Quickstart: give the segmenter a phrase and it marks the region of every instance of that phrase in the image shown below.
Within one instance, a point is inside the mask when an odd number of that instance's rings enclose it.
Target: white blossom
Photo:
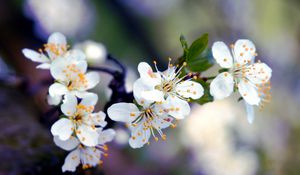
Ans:
[[[136,96],[135,95],[135,99],[138,105],[131,103],[116,103],[109,107],[107,111],[108,115],[112,120],[126,123],[126,126],[131,130],[131,136],[129,140],[129,143],[132,148],[139,148],[143,147],[145,143],[150,143],[149,140],[152,135],[157,142],[158,140],[157,134],[164,140],[166,139],[166,135],[161,130],[170,126],[174,127],[177,126],[171,122],[175,119],[168,114],[170,109],[166,108],[164,103],[155,103],[152,101],[146,100],[140,97]],[[172,108],[174,113],[178,112],[181,106],[177,106]]]
[[[235,44],[231,46],[232,50],[231,53],[229,49],[224,42],[219,41],[214,43],[212,47],[212,52],[215,59],[218,64],[223,68],[229,69],[228,71],[220,73],[211,83],[210,88],[210,92],[212,96],[216,99],[221,99],[229,96],[233,91],[235,86],[245,101],[247,105],[248,117],[249,122],[253,122],[253,110],[250,105],[262,106],[264,102],[268,102],[271,97],[269,91],[271,87],[270,84],[270,80],[272,72],[271,68],[264,63],[258,62],[254,63],[255,56],[257,55],[255,45],[249,40],[241,39],[237,40]]]
[[[96,72],[87,72],[87,63],[85,59],[83,59],[82,53],[75,50],[66,56],[58,58],[54,61],[53,61],[51,65],[50,72],[53,77],[56,81],[56,82],[52,84],[49,88],[49,95],[52,97],[57,99],[67,93],[71,93],[79,97],[83,97],[87,90],[91,89],[97,85],[100,80],[100,75]]]
[[[140,96],[148,100],[159,102],[167,101],[167,104],[172,105],[179,106],[181,107],[180,111],[183,111],[187,113],[181,113],[181,116],[175,116],[176,112],[175,114],[171,109],[169,114],[176,118],[183,118],[189,114],[190,108],[188,104],[189,98],[195,99],[199,99],[203,95],[204,91],[203,87],[198,83],[187,77],[190,75],[182,76],[184,77],[179,77],[182,69],[185,64],[181,67],[174,66],[169,63],[167,71],[161,72],[156,68],[157,72],[153,72],[152,68],[146,62],[141,62],[138,66],[138,70],[140,74],[140,77],[134,84],[133,92],[135,96]]]
[[[59,137],[54,137],[54,141],[56,145],[63,149],[71,152],[68,154],[62,167],[62,171],[64,172],[69,171],[74,172],[79,164],[82,164],[82,168],[84,169],[97,166],[98,165],[102,164],[103,161],[101,159],[102,155],[107,156],[106,150],[107,152],[108,148],[108,145],[107,147],[106,143],[112,141],[115,136],[115,131],[112,129],[103,130],[101,129],[97,129],[97,130],[99,137],[95,139],[97,139],[97,145],[91,147],[80,144],[80,142],[77,138],[72,136],[68,139],[64,141],[59,139]]]
[[[26,57],[31,60],[35,62],[40,63],[41,64],[37,66],[37,68],[44,69],[50,69],[51,64],[56,58],[64,56],[67,52],[67,42],[65,37],[63,34],[56,32],[52,34],[51,34],[48,39],[48,43],[44,45],[44,47],[43,49],[39,49],[39,52],[29,49],[23,49],[22,51],[25,56]]]
[[[89,93],[82,99],[80,103],[78,103],[77,99],[74,95],[70,94],[66,94],[64,97],[63,103],[61,106],[61,110],[67,118],[62,118],[57,121],[53,124],[51,128],[51,132],[54,136],[58,136],[59,139],[63,141],[68,140],[72,135],[76,135],[76,136],[83,145],[90,146],[94,146],[98,143],[97,139],[99,136],[96,130],[96,127],[103,127],[106,125],[105,118],[105,114],[101,111],[97,113],[92,113],[94,109],[94,105],[95,105],[98,99],[97,94]]]

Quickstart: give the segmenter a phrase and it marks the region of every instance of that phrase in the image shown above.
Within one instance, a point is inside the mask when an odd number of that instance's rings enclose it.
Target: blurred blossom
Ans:
[[[132,68],[128,68],[127,71],[127,75],[125,81],[125,85],[127,92],[131,92],[133,90],[133,86],[134,82],[138,79],[138,77],[136,73]]]
[[[141,15],[146,16],[158,17],[166,14],[175,7],[181,5],[179,4],[183,1],[181,0],[118,0],[120,1],[125,5],[129,7],[129,8],[133,10],[137,13]]]
[[[79,49],[83,51],[85,54],[87,58],[87,61],[92,64],[98,65],[104,63],[106,59],[107,53],[106,47],[101,43],[95,42],[96,41],[87,40],[86,41],[79,43],[75,44],[74,47],[75,49]]]
[[[115,132],[116,130],[116,135],[114,140],[117,144],[122,145],[126,145],[128,144],[129,134],[128,132],[123,129],[116,129]]]
[[[25,13],[36,21],[36,29],[39,34],[45,37],[51,33],[58,31],[68,36],[76,36],[78,39],[78,36],[86,33],[91,27],[94,15],[93,10],[87,2],[89,1],[79,0],[42,0],[44,1],[38,0],[27,0],[25,6]]]
[[[183,127],[183,141],[193,150],[195,157],[194,156],[195,161],[193,166],[196,172],[202,170],[209,175],[254,175],[257,169],[256,153],[243,147],[236,149],[235,136],[233,130],[239,123],[248,122],[241,116],[237,116],[238,108],[227,101],[216,101],[216,102],[207,104],[203,106],[195,108],[193,112],[185,122]]]

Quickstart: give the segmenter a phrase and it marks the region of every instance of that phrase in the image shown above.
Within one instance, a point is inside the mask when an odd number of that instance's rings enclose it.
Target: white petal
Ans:
[[[81,102],[79,103],[85,106],[95,106],[98,100],[98,95],[94,93],[86,93],[82,98]]]
[[[234,49],[235,61],[242,65],[245,64],[253,62],[255,58],[256,50],[255,46],[252,42],[252,41],[245,39],[239,39],[241,40],[237,40],[234,46]]]
[[[172,116],[177,119],[182,119],[184,118],[190,114],[190,107],[187,101],[182,100],[175,96],[169,96],[167,99],[165,104],[163,104],[166,109],[168,110],[168,114]]]
[[[69,171],[73,172],[77,169],[76,168],[80,163],[80,153],[79,149],[77,149],[69,153],[65,159],[65,161],[62,167],[62,171],[64,172]]]
[[[70,138],[73,132],[73,125],[72,121],[69,121],[71,120],[64,118],[62,118],[60,119],[53,124],[51,128],[51,132],[53,135],[54,136],[58,136],[60,140],[62,140],[64,141]]]
[[[256,63],[247,67],[248,71],[246,72],[246,76],[249,81],[255,84],[260,84],[265,83],[269,81],[272,75],[272,69],[264,63]]]
[[[83,165],[88,165],[94,167],[98,165],[99,163],[100,158],[101,160],[101,156],[102,152],[98,149],[95,149],[95,147],[83,147],[85,148],[81,149],[81,160]]]
[[[35,68],[42,69],[50,69],[51,65],[52,64],[46,63],[44,63],[39,65]]]
[[[35,51],[30,49],[23,49],[22,51],[25,57],[35,62],[44,63],[50,62],[49,61],[49,60],[46,56]]]
[[[67,87],[65,85],[58,83],[53,83],[49,88],[49,95],[53,97],[57,96],[61,96],[67,93],[68,91]]]
[[[108,108],[107,113],[110,118],[115,121],[126,122],[130,122],[137,118],[140,114],[140,112],[136,105],[132,103],[117,103],[115,104],[114,104]]]
[[[165,100],[164,97],[164,93],[162,91],[156,90],[153,90],[149,91],[145,91],[141,93],[141,95],[144,99],[155,102],[160,102]]]
[[[54,106],[58,105],[61,101],[62,100],[62,96],[54,96],[54,97],[50,95],[47,95],[47,101],[49,105],[54,105]]]
[[[210,94],[216,99],[222,99],[229,96],[233,91],[234,85],[234,83],[232,75],[227,72],[224,72],[220,74],[211,82],[210,87]]]
[[[215,42],[212,47],[212,52],[213,56],[218,64],[222,67],[225,68],[231,68],[233,64],[233,59],[229,49],[224,42],[223,42],[217,41],[219,42]]]
[[[165,114],[164,115],[160,115],[159,118],[155,118],[152,122],[152,124],[155,128],[162,129],[169,127],[172,123],[172,122],[174,119],[175,118],[168,116],[170,115]]]
[[[86,89],[90,89],[95,87],[100,81],[100,77],[99,73],[95,72],[88,72],[85,76],[87,81],[87,85]]]
[[[59,139],[59,137],[55,136],[53,139],[54,143],[59,147],[63,149],[68,151],[72,150],[78,146],[80,142],[79,143],[78,139],[72,136],[69,139],[64,141]]]
[[[98,144],[104,144],[108,142],[111,142],[114,138],[116,134],[116,132],[112,129],[105,129],[107,130],[102,130],[99,134]]]
[[[86,146],[96,146],[98,144],[98,140],[99,134],[96,129],[91,127],[84,124],[83,124],[79,126],[76,132],[76,134],[81,143],[85,145]]]
[[[241,95],[248,104],[253,105],[259,105],[260,99],[256,88],[255,85],[251,84],[248,80],[248,82],[244,81],[240,81],[238,85],[238,88]]]
[[[67,116],[73,116],[75,113],[77,109],[76,110],[77,104],[77,98],[72,94],[66,94],[64,97],[63,104],[61,106],[61,111]]]
[[[90,114],[91,117],[93,121],[93,124],[98,126],[105,127],[107,124],[106,120],[105,122],[106,114],[104,112],[100,111],[98,113],[94,113]]]
[[[82,60],[72,59],[72,57],[59,57],[54,60],[51,65],[50,72],[54,79],[62,81],[65,81],[70,79],[70,77],[73,77],[78,76],[78,73],[85,73],[87,69],[87,64],[86,60]],[[67,67],[69,66],[75,66],[71,69],[73,70],[76,69],[76,73],[75,71],[70,71],[72,70]],[[68,74],[69,76],[66,75]]]
[[[149,129],[144,130],[142,124],[141,124],[133,128],[132,129],[131,136],[129,140],[129,144],[132,148],[136,149],[134,148],[140,148],[144,146],[144,144],[148,143],[149,137],[150,139],[151,134]]]
[[[164,74],[162,74],[164,78],[164,79],[169,80],[173,80],[176,76],[176,67],[174,66],[171,67],[170,65],[167,70],[162,73]]]
[[[50,72],[53,78],[57,80],[63,81],[67,81],[68,79],[67,75],[66,77],[66,72],[65,72],[67,68],[68,64],[69,66],[68,59],[66,58],[58,57],[60,58],[56,58],[52,63],[50,68]]]
[[[140,74],[141,80],[142,78],[144,82],[148,84],[150,85],[148,86],[153,86],[158,85],[161,81],[161,77],[159,73],[154,73],[151,67],[148,63],[144,62],[140,62],[138,66],[138,70]]]
[[[86,58],[85,54],[80,50],[76,49],[71,49],[73,50],[68,51],[66,54],[67,57],[71,57],[73,59],[81,60],[85,60]]]
[[[139,104],[145,107],[148,107],[151,103],[155,102],[153,100],[149,100],[145,99],[142,95],[142,93],[146,91],[150,91],[153,90],[153,87],[148,86],[144,83],[142,79],[141,78],[139,79],[134,82],[133,89],[133,94],[135,99],[138,103]]]
[[[247,117],[247,119],[250,124],[252,124],[254,120],[255,116],[254,108],[251,104],[250,106],[247,102],[245,102]]]
[[[184,81],[180,83],[176,86],[176,92],[181,96],[185,98],[199,99],[199,98],[203,96],[204,92],[204,90],[201,84],[193,81]]]
[[[67,44],[66,37],[62,34],[58,32],[54,32],[56,33],[52,33],[49,37],[48,39],[48,43],[59,45],[65,45]]]

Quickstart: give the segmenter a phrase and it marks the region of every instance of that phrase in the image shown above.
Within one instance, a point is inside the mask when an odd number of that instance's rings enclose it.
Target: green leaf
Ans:
[[[187,66],[191,72],[202,72],[206,70],[212,66],[213,64],[213,60],[211,51],[212,50],[207,48],[208,44],[208,34],[205,34],[193,42],[191,46],[189,47],[188,52],[186,55],[185,60],[187,62]]]
[[[186,40],[184,36],[182,34],[180,37],[180,41],[183,49],[184,51],[183,58],[185,58],[189,51],[188,45]]]
[[[201,53],[204,51],[208,44],[208,34],[205,34],[203,35],[199,38],[193,42],[189,49],[189,51],[187,55],[187,61],[196,59],[200,54]]]
[[[202,105],[209,102],[211,102],[215,99],[210,95],[209,88],[210,90],[210,84],[200,79],[196,79],[198,80],[194,80],[199,83],[203,86],[204,90],[204,95],[199,99],[195,100],[191,100],[191,102],[194,102],[199,104]]]
[[[188,48],[188,45],[186,40],[184,36],[182,35],[180,35],[180,41],[183,48],[186,49]]]
[[[188,67],[190,71],[195,72],[202,72],[208,69],[213,66],[213,59],[211,51],[211,49],[205,49],[200,55],[196,57],[191,59],[187,59],[186,61],[187,63],[187,67]]]

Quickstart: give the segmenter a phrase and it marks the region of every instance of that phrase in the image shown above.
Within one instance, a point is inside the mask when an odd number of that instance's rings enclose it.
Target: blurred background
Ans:
[[[153,142],[141,149],[131,149],[128,144],[128,132],[117,125],[117,137],[110,145],[109,156],[104,158],[103,166],[85,171],[78,169],[77,174],[104,174],[113,175],[117,174],[134,175],[146,174],[204,175],[300,175],[300,169],[300,50],[300,0],[242,0],[110,0],[106,1],[88,0],[0,0],[0,160],[0,174],[60,174],[62,164],[67,153],[54,145],[49,128],[57,116],[53,115],[53,108],[46,104],[47,87],[51,78],[48,71],[34,69],[36,65],[21,54],[21,48],[39,49],[44,44],[51,33],[57,31],[66,35],[71,46],[83,49],[87,55],[90,65],[115,66],[104,60],[107,52],[118,58],[128,67],[128,75],[126,85],[128,91],[132,90],[132,83],[137,77],[136,66],[141,61],[151,61],[155,58],[162,65],[166,65],[168,57],[177,58],[181,56],[182,51],[179,39],[180,34],[184,34],[190,43],[204,33],[209,33],[211,45],[214,41],[221,40],[229,44],[240,38],[247,38],[253,41],[257,48],[259,59],[266,63],[273,69],[272,86],[272,101],[262,111],[256,110],[256,119],[252,125],[248,124],[243,104],[238,103],[235,96],[203,105],[194,105],[192,113],[189,117],[179,123],[177,129],[169,129],[165,131],[168,137],[166,141]],[[111,77],[101,73],[101,83],[94,91],[100,95],[98,109],[101,110],[112,93],[106,87]],[[217,73],[218,66],[206,73],[211,76]]]

